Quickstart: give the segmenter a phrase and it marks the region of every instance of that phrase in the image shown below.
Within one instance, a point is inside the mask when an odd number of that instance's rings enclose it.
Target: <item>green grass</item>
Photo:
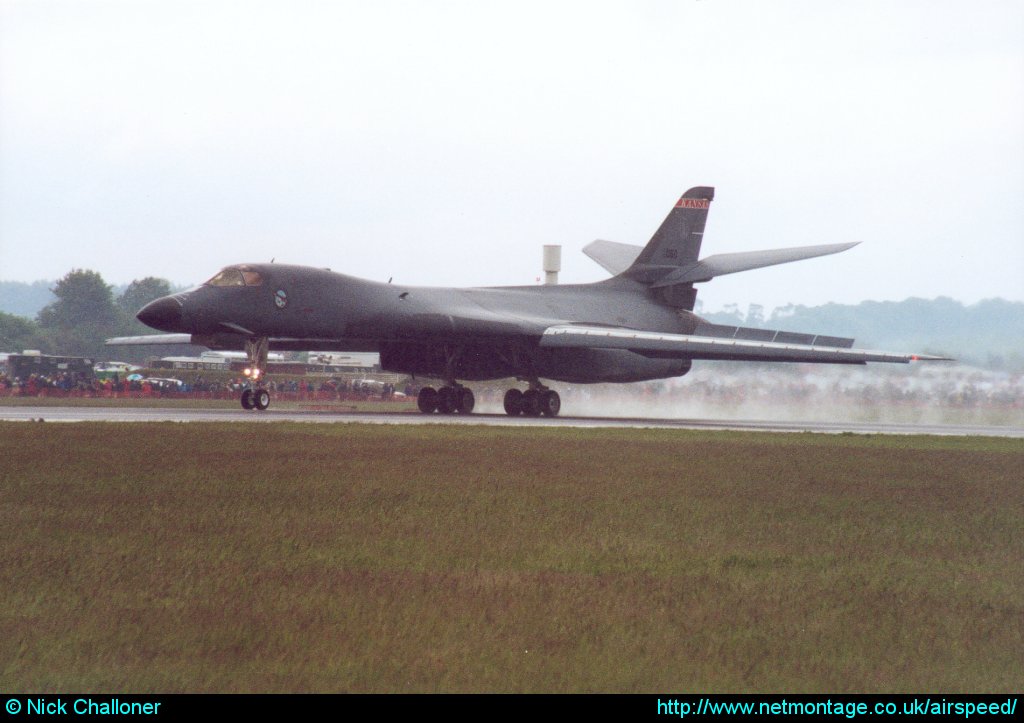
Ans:
[[[434,426],[0,423],[0,688],[11,691],[830,691],[1012,691],[1024,685],[1024,442],[1004,439],[615,430],[517,429]]]

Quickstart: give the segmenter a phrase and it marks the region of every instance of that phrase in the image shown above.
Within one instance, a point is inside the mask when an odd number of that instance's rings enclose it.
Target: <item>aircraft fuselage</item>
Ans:
[[[684,375],[690,367],[689,360],[652,358],[626,350],[604,349],[544,349],[536,344],[545,329],[558,324],[575,323],[684,334],[692,332],[700,320],[693,314],[658,303],[643,285],[620,277],[596,284],[576,285],[478,288],[431,288],[374,282],[321,269],[278,264],[247,264],[238,266],[260,281],[249,285],[205,285],[153,302],[139,313],[140,321],[164,331],[193,334],[197,341],[213,348],[242,348],[247,337],[269,337],[271,349],[362,351],[379,351],[383,368],[390,371],[471,380],[538,377],[576,383],[640,381]]]

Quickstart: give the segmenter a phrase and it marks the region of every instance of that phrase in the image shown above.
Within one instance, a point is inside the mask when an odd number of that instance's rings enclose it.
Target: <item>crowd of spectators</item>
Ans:
[[[12,377],[4,373],[0,373],[0,395],[13,396],[113,396],[119,394],[160,394],[192,391],[188,384],[172,379],[133,379],[123,378],[116,374],[110,377],[100,378],[73,372],[61,372],[54,374],[30,374],[26,378]]]
[[[73,392],[79,392],[83,393],[92,392],[98,393],[109,387],[111,380],[100,380],[80,373],[68,372],[60,372],[55,374],[31,374],[23,379],[19,377],[11,377],[4,373],[0,373],[0,393],[12,394],[20,396],[35,396],[52,391],[68,393]]]
[[[251,386],[251,382],[242,376],[224,381],[208,380],[201,375],[189,378],[141,378],[137,375],[123,376],[116,374],[106,378],[98,378],[79,373],[64,372],[51,375],[33,374],[23,379],[0,372],[0,395],[7,396],[149,396],[166,396],[204,398],[228,398],[239,394],[244,389]],[[322,380],[304,379],[268,380],[265,387],[282,398],[332,400],[379,398],[387,400],[402,396],[411,390],[399,392],[394,384],[368,380],[348,380],[335,378]]]
[[[266,384],[266,388],[272,392],[300,393],[342,396],[353,394],[371,396],[379,396],[386,399],[394,397],[397,391],[394,384],[378,382],[373,380],[350,380],[338,378],[332,378],[325,380],[310,379],[300,380],[293,379],[280,381],[269,380]],[[247,381],[243,378],[230,380],[232,390],[239,391],[246,387]]]
[[[702,364],[684,378],[629,385],[556,385],[564,404],[594,403],[596,409],[617,403],[656,404],[667,413],[685,413],[696,404],[726,410],[758,405],[767,407],[848,408],[916,408],[1001,409],[1024,414],[1024,375],[973,369],[953,365],[892,369],[876,366],[867,370],[803,365],[745,366],[722,364]],[[0,372],[0,396],[98,396],[232,398],[252,383],[244,377],[209,381],[200,374],[180,379],[141,378],[115,375],[101,379],[78,373],[32,374],[23,379]],[[278,399],[301,401],[389,400],[402,399],[415,400],[423,381],[406,383],[400,387],[373,379],[311,378],[267,379],[266,386]],[[473,384],[478,403],[499,408],[508,382]]]

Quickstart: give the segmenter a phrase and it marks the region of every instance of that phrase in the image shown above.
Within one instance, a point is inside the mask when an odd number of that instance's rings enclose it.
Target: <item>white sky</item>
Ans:
[[[193,2],[0,0],[0,280],[57,279],[72,268],[95,268],[112,284],[156,274],[177,283],[200,282],[228,263],[265,260],[322,266],[353,275],[417,285],[530,285],[540,274],[542,244],[563,244],[563,282],[592,281],[607,275],[579,250],[594,238],[644,244],[681,192],[694,185],[716,186],[702,254],[859,240],[863,245],[841,255],[717,279],[700,290],[706,308],[755,302],[770,306],[947,295],[969,303],[994,296],[1024,301],[1024,4],[1018,0],[838,2],[696,0],[656,2]]]

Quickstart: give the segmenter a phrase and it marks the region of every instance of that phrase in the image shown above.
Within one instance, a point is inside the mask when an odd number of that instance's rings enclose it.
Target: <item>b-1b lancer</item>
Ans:
[[[270,263],[229,265],[199,287],[152,301],[136,315],[141,322],[170,334],[112,339],[109,343],[190,343],[220,350],[246,350],[252,385],[241,394],[242,407],[264,410],[271,400],[264,382],[269,350],[378,352],[383,370],[443,379],[440,389],[428,386],[419,391],[418,406],[423,413],[468,414],[474,409],[474,392],[459,382],[514,378],[529,385],[525,391],[513,387],[503,397],[508,415],[558,415],[561,399],[543,380],[577,383],[623,383],[684,376],[696,360],[864,364],[868,362],[906,362],[937,357],[853,349],[853,340],[823,335],[718,325],[704,321],[693,312],[697,292],[694,285],[722,275],[841,252],[856,244],[836,244],[698,257],[714,188],[694,187],[684,193],[645,247],[596,240],[583,250],[614,275],[605,281],[587,284],[478,288],[429,288],[374,282],[318,268]]]

